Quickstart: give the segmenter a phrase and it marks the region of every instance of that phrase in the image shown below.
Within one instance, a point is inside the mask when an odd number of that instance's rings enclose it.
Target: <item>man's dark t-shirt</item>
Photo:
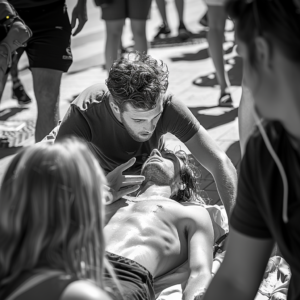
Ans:
[[[26,9],[31,8],[38,7],[54,3],[58,2],[65,3],[65,0],[7,0],[17,9]]]
[[[287,176],[288,184],[288,217],[289,221],[285,224],[282,217],[283,203],[283,182],[277,166],[267,149],[260,134],[256,133],[249,141],[247,147],[246,152],[241,164],[240,174],[238,186],[238,193],[236,205],[233,211],[230,222],[232,227],[243,234],[256,238],[272,238],[276,241],[283,256],[290,266],[292,274],[287,300],[300,300],[300,187],[300,152],[292,145],[290,137],[281,124],[277,122],[271,122],[265,128],[266,132],[271,144],[280,160]]]
[[[57,136],[57,140],[70,135],[74,135],[83,139],[88,142],[90,147],[98,159],[102,167],[106,173],[111,171],[121,164],[126,162],[133,157],[136,157],[136,162],[134,166],[126,171],[130,174],[139,174],[142,165],[153,149],[159,147],[160,139],[165,133],[172,133],[183,142],[187,142],[199,129],[200,125],[189,109],[183,104],[177,100],[173,100],[165,103],[163,112],[158,122],[155,130],[151,138],[145,142],[137,142],[129,135],[123,124],[118,121],[111,110],[109,103],[109,95],[103,88],[102,84],[97,84],[88,88],[84,91],[73,101],[62,122]]]

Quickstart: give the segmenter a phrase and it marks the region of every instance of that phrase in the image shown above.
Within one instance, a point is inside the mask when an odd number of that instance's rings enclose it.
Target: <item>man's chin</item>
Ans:
[[[135,141],[140,142],[145,142],[149,140],[151,138],[152,134],[150,135],[131,135],[131,136]]]

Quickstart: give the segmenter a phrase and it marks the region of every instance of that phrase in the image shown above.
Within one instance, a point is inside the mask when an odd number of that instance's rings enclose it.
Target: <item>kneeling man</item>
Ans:
[[[141,174],[145,176],[145,180],[136,198],[122,199],[108,206],[106,211],[107,223],[104,229],[107,243],[106,247],[108,260],[112,265],[121,284],[123,299],[155,299],[155,293],[152,280],[166,274],[182,265],[188,260],[189,274],[183,294],[183,300],[194,300],[195,295],[200,295],[210,282],[213,258],[213,248],[215,240],[212,220],[207,210],[201,206],[184,206],[177,202],[196,201],[202,201],[197,194],[198,186],[196,180],[195,172],[186,154],[182,151],[174,153],[167,151],[160,152],[155,149],[143,165]],[[113,280],[106,278],[106,286],[112,286],[114,299],[120,299],[117,289],[113,285]],[[182,283],[182,277],[179,281],[170,285]]]

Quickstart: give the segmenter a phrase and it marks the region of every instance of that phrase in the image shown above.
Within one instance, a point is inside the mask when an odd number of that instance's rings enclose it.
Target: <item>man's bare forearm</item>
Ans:
[[[212,278],[210,273],[192,274],[192,272],[187,282],[186,288],[185,289],[183,293],[183,297],[182,300],[193,300],[198,298],[195,298],[199,295],[204,293],[211,279]]]
[[[219,165],[212,174],[215,180],[217,189],[228,216],[229,216],[234,206],[236,197],[237,187],[237,174],[236,170],[234,166],[227,156],[223,161],[221,161]]]

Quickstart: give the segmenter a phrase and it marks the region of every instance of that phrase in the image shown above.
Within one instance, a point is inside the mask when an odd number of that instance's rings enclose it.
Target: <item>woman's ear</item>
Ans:
[[[272,67],[272,51],[271,46],[268,40],[265,38],[261,36],[259,36],[255,38],[255,44],[256,50],[255,48],[256,55],[257,64],[267,69],[273,68]]]

